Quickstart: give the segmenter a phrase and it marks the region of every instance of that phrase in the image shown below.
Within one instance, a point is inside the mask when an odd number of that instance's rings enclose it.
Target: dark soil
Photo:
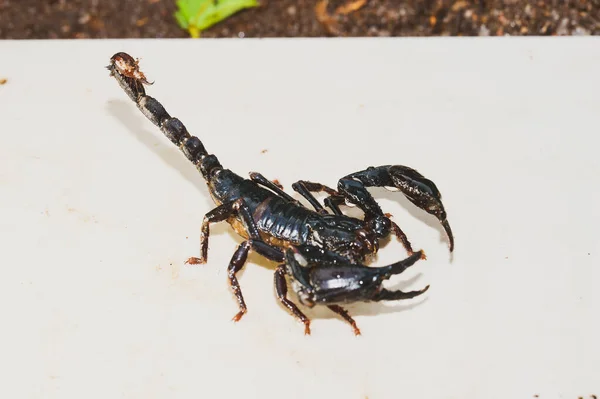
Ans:
[[[203,32],[203,37],[308,37],[331,36],[438,36],[513,35],[600,35],[600,0],[541,0],[535,1],[519,0],[489,1],[443,0],[368,0],[364,7],[347,15],[338,15],[333,12],[337,7],[352,0],[330,0],[327,6],[325,17],[317,18],[315,7],[320,0],[261,0],[261,7],[243,11]],[[165,38],[188,37],[187,33],[178,27],[173,16],[176,0],[0,0],[0,39],[107,38]]]

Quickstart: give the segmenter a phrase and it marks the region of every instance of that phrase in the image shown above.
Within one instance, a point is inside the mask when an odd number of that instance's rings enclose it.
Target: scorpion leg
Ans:
[[[293,184],[292,188],[306,199],[314,208],[317,212],[323,214],[327,214],[327,212],[314,196],[313,197],[312,192],[318,192],[323,191],[331,195],[339,195],[336,191],[324,185],[317,183],[306,181],[301,180]],[[332,209],[335,212],[336,211]]]
[[[351,325],[354,331],[355,335],[361,335],[360,329],[357,326],[355,321],[345,309],[338,305],[328,305],[327,307],[331,310],[339,315]]]
[[[254,239],[260,240],[260,236],[258,230],[249,210],[243,199],[239,199],[223,204],[212,210],[205,215],[201,226],[200,245],[201,253],[200,258],[191,257],[184,263],[191,264],[206,264],[208,249],[209,227],[210,223],[215,223],[223,221],[232,216],[240,215],[244,223],[249,236]]]
[[[228,267],[228,276],[230,284],[239,306],[239,312],[231,319],[236,322],[240,320],[243,315],[247,313],[247,309],[236,274],[242,269],[247,259],[250,249],[252,249],[261,255],[273,261],[281,262],[285,259],[283,253],[278,249],[269,245],[262,241],[251,239],[240,244],[233,256]]]
[[[387,165],[376,167],[370,167],[365,170],[350,174],[342,178],[338,183],[338,190],[348,201],[357,205],[364,211],[367,220],[372,220],[378,223],[382,221],[391,228],[390,222],[372,196],[365,188],[369,187],[394,187],[398,189],[414,204],[421,209],[437,217],[441,223],[448,237],[450,252],[454,250],[454,238],[447,219],[447,215],[441,200],[441,195],[434,183],[415,170],[405,166],[395,165]],[[401,238],[404,244],[409,242]],[[386,232],[384,227],[382,233]],[[385,222],[386,218],[389,222]]]
[[[295,317],[304,323],[305,329],[305,335],[310,335],[310,319],[300,311],[298,307],[291,301],[287,298],[287,294],[288,290],[285,276],[286,272],[285,265],[279,265],[275,272],[275,287],[278,299]]]
[[[413,254],[414,252],[411,244],[408,240],[407,236],[395,222],[390,220],[392,228],[392,230],[395,235],[402,244],[409,254]]]
[[[293,185],[292,187],[311,203],[316,210],[321,213],[327,213],[311,193],[314,192],[325,192],[330,195],[324,199],[324,204],[336,215],[343,215],[343,213],[339,207],[341,205],[345,205],[345,201],[344,197],[334,190],[323,184],[305,181],[300,181]]]
[[[325,206],[326,206],[331,209],[334,214],[337,215],[343,215],[342,211],[340,210],[339,206],[345,204],[345,202],[344,197],[331,195],[331,196],[325,198],[324,201]]]
[[[271,190],[288,201],[296,203],[298,202],[275,183],[265,178],[261,173],[251,172],[250,175],[251,180]]]
[[[267,244],[261,239],[256,225],[244,200],[242,198],[221,205],[205,215],[202,226],[201,239],[201,258],[190,258],[186,263],[192,264],[205,263],[207,258],[209,229],[210,223],[224,221],[230,217],[240,215],[245,225],[246,230],[250,238],[239,245],[232,257],[228,267],[228,277],[230,285],[239,305],[239,311],[232,319],[237,322],[247,311],[247,309],[236,274],[242,269],[247,259],[250,249],[254,250],[263,256],[269,259],[280,262],[284,260],[284,255],[280,250]]]

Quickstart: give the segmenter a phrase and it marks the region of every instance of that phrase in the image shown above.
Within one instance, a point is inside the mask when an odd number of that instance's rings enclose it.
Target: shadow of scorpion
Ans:
[[[185,263],[202,264],[207,262],[209,227],[211,223],[226,221],[246,240],[238,246],[228,266],[228,279],[239,306],[239,311],[232,319],[237,322],[248,311],[236,275],[243,267],[251,250],[273,261],[280,263],[275,272],[275,288],[278,299],[295,317],[304,323],[306,334],[310,334],[310,321],[287,296],[286,276],[290,278],[292,287],[301,303],[309,307],[324,305],[339,315],[351,325],[356,335],[361,334],[355,321],[341,305],[358,302],[399,300],[412,298],[424,293],[429,287],[412,292],[392,291],[383,288],[382,281],[401,273],[420,259],[426,259],[423,250],[414,252],[404,232],[382,211],[366,187],[396,187],[416,206],[437,217],[442,224],[449,239],[449,249],[453,252],[454,240],[439,193],[434,183],[410,167],[389,165],[369,168],[346,176],[339,180],[337,191],[319,183],[300,181],[293,184],[292,188],[308,201],[315,210],[309,209],[283,191],[282,187],[258,173],[250,173],[250,179],[245,179],[222,166],[216,156],[208,153],[199,138],[190,135],[180,120],[170,116],[159,102],[145,93],[144,85],[151,85],[139,68],[138,61],[125,52],[119,52],[112,56],[107,68],[125,92],[137,105],[141,112],[171,140],[199,170],[207,183],[209,191],[217,207],[205,215],[201,227],[199,258],[189,258]],[[393,234],[399,239],[409,254],[408,258],[384,267],[369,267],[364,265],[365,259],[379,250],[379,240]],[[343,215],[339,207],[347,203],[357,205],[364,212],[364,220]],[[329,195],[324,201],[331,214],[313,196],[312,192],[324,192]]]

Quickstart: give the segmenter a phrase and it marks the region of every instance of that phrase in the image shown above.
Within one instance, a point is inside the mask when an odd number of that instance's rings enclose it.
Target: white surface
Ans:
[[[469,40],[430,39],[322,40],[0,42],[0,76],[9,79],[0,89],[1,140],[0,149],[1,334],[2,398],[206,398],[229,397],[286,398],[533,398],[573,398],[600,393],[599,202],[600,42],[597,38]],[[201,217],[213,206],[200,175],[181,153],[140,113],[103,67],[117,50],[142,58],[141,67],[156,84],[147,89],[228,167],[241,174],[254,170],[281,181],[289,192],[292,182],[302,178],[335,185],[339,177],[371,165],[410,164],[438,184],[457,240],[453,260],[438,224],[397,195],[375,190],[385,210],[392,213],[416,247],[425,249],[429,258],[391,283],[410,290],[432,284],[425,300],[351,307],[364,336],[355,338],[349,326],[325,311],[313,312],[312,337],[302,336],[303,328],[274,299],[271,264],[253,255],[240,280],[250,311],[237,326],[229,320],[238,309],[226,283],[226,265],[239,240],[225,223],[212,229],[208,264],[200,267],[183,266],[184,259],[197,254]],[[406,256],[395,241],[381,250],[378,265]]]

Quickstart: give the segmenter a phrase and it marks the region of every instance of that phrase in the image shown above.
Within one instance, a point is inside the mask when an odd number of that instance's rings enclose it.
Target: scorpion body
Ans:
[[[428,286],[418,291],[406,292],[385,290],[381,283],[393,275],[398,274],[426,255],[421,251],[415,252],[403,232],[380,208],[366,188],[370,186],[396,186],[416,205],[439,218],[447,233],[453,251],[453,238],[438,191],[434,184],[412,169],[402,166],[383,166],[348,175],[339,181],[337,191],[318,183],[300,181],[291,186],[313,206],[313,211],[283,191],[281,187],[258,173],[250,173],[250,179],[246,179],[223,167],[215,155],[208,153],[200,139],[190,134],[180,120],[170,116],[159,102],[146,94],[144,85],[149,84],[134,58],[123,52],[114,54],[107,68],[126,93],[137,105],[141,112],[169,138],[199,170],[207,183],[210,194],[217,206],[203,217],[200,238],[200,257],[189,258],[186,263],[199,264],[207,262],[209,229],[210,224],[226,221],[246,240],[238,246],[228,266],[228,277],[239,306],[239,311],[232,320],[239,321],[247,309],[236,275],[244,265],[250,250],[280,264],[275,271],[275,286],[278,300],[305,324],[305,333],[310,334],[310,321],[287,296],[286,276],[292,280],[292,286],[301,302],[309,306],[324,304],[351,324],[356,334],[360,333],[353,319],[339,304],[361,301],[375,301],[411,298],[425,292]],[[367,258],[379,250],[379,240],[392,233],[396,235],[409,253],[409,257],[392,265],[380,268],[373,268],[363,265]],[[347,202],[352,203],[363,209],[366,218],[360,219],[343,215],[339,207]],[[325,201],[332,214],[323,208],[312,193],[319,191],[329,194]]]

